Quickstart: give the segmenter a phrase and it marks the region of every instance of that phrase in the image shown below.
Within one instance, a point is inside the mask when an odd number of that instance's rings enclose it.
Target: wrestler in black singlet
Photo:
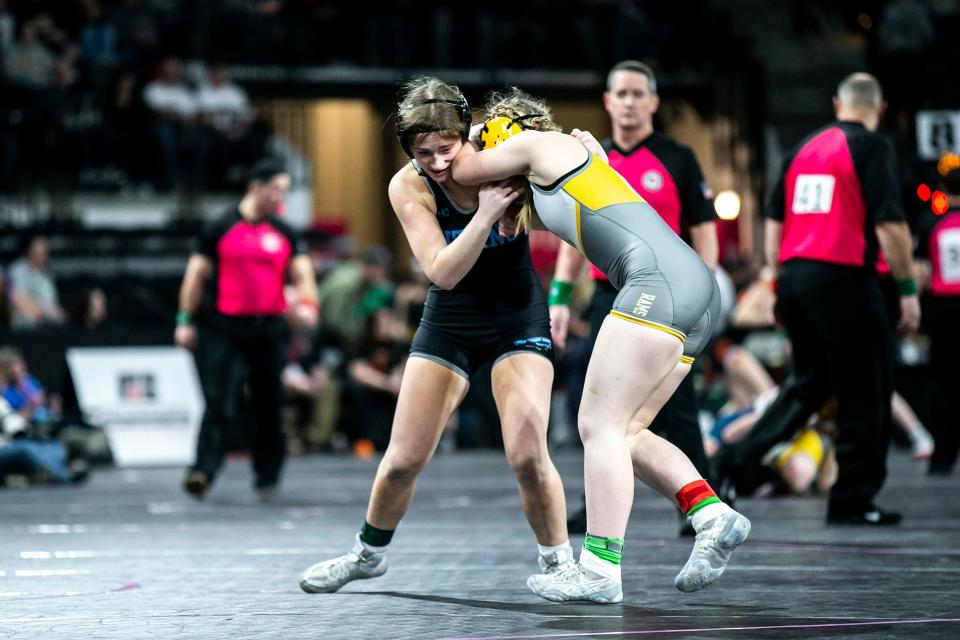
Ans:
[[[499,236],[497,224],[493,226],[483,250],[472,268],[454,288],[445,290],[431,283],[422,319],[411,346],[410,355],[434,360],[468,378],[487,360],[498,360],[513,353],[527,351],[540,354],[552,360],[553,354],[546,297],[531,264],[527,234],[504,238]],[[448,245],[462,232],[478,209],[462,210],[438,183],[423,175],[436,203],[437,219]]]

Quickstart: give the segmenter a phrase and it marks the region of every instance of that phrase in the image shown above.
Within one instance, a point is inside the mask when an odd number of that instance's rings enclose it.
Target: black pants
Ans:
[[[896,427],[892,410],[892,397],[897,387],[896,381],[897,363],[900,344],[900,335],[896,328],[900,319],[900,297],[898,288],[894,277],[889,273],[878,278],[878,282],[881,294],[882,303],[887,315],[888,321],[886,328],[887,348],[883,354],[884,359],[886,377],[882,379],[886,385],[884,392],[886,400],[886,409],[885,418],[887,422],[886,433],[888,438],[892,438]]]
[[[891,332],[889,316],[875,275],[867,270],[793,259],[784,265],[778,283],[778,311],[791,340],[794,357],[794,375],[744,440],[725,449],[723,469],[736,479],[738,467],[746,469],[774,444],[789,437],[830,398],[835,396],[838,402],[836,452],[839,476],[829,496],[829,512],[837,515],[869,510],[886,477],[886,459],[890,433],[890,395],[892,391]]]
[[[226,451],[225,440],[227,430],[237,423],[237,409],[245,380],[248,384],[252,402],[254,425],[250,450],[257,487],[271,486],[278,481],[286,450],[281,420],[282,400],[281,373],[284,366],[288,330],[285,320],[280,317],[244,318],[226,318],[222,316],[201,328],[198,356],[198,364],[206,405],[198,439],[195,469],[202,472],[212,479],[222,467]]]
[[[688,374],[680,384],[676,391],[660,411],[651,426],[651,431],[663,437],[676,446],[689,458],[704,479],[710,477],[708,461],[703,448],[703,442],[698,420],[698,400],[692,376]],[[619,292],[607,281],[597,281],[594,294],[589,305],[587,312],[591,326],[590,351],[592,351],[602,324],[609,313]]]
[[[777,397],[742,440],[724,447],[720,460],[720,474],[732,479],[738,492],[748,495],[775,476],[761,461],[765,453],[776,444],[788,440],[805,426],[811,416],[822,408],[835,392],[834,387],[821,373],[829,368],[824,359],[811,359],[811,350],[834,348],[826,340],[820,343],[810,319],[795,308],[802,303],[803,289],[799,282],[809,277],[812,282],[829,282],[833,275],[838,274],[840,286],[863,287],[849,272],[849,268],[797,260],[785,266],[787,291],[783,291],[783,277],[778,286],[778,309],[790,335],[795,361],[794,371],[781,386]],[[892,277],[878,279],[875,293],[864,289],[866,304],[873,304],[871,314],[888,319],[884,324],[867,315],[864,321],[876,331],[873,347],[876,358],[875,370],[858,374],[873,373],[874,382],[879,385],[882,405],[878,419],[884,422],[875,429],[875,437],[884,439],[883,448],[884,466],[887,447],[893,424],[890,406],[894,385],[897,338],[893,327],[899,316],[899,295]],[[846,314],[851,302],[837,308],[837,314]],[[789,321],[784,317],[785,309],[779,302],[784,299],[788,300],[786,313],[792,317]],[[834,322],[832,318],[820,317],[820,325]],[[813,299],[808,306],[811,310],[821,303]],[[848,353],[849,348],[841,341],[839,348]],[[841,510],[845,508],[841,499],[835,507]],[[794,337],[795,331],[799,335],[800,346]],[[827,333],[826,327],[821,325],[821,333]],[[858,328],[855,335],[862,335]]]
[[[957,461],[960,450],[960,422],[957,395],[960,390],[960,326],[960,296],[946,297],[931,297],[925,307],[924,322],[928,329],[931,340],[930,346],[934,404],[930,429],[935,441],[935,448],[930,463],[931,468],[943,471],[952,470]]]

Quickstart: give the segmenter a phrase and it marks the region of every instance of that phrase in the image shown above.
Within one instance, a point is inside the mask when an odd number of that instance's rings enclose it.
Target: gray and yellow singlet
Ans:
[[[615,316],[670,333],[684,342],[683,360],[688,362],[703,349],[712,334],[718,320],[720,299],[717,285],[709,270],[694,250],[689,247],[621,176],[604,162],[591,154],[583,164],[548,187],[532,184],[534,206],[545,227],[576,248],[606,275],[619,292],[611,312]]]

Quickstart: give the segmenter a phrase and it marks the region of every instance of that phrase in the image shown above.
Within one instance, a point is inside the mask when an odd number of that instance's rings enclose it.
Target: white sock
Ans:
[[[377,546],[369,545],[360,538],[358,533],[356,539],[361,546],[364,550],[373,553],[385,553],[388,547],[386,546]]]
[[[581,547],[580,562],[581,566],[618,582],[622,582],[621,575],[621,565],[611,563],[600,558],[584,547]]]
[[[718,516],[722,515],[732,510],[727,504],[721,502],[709,504],[700,509],[690,517],[691,524],[695,530],[699,533],[704,526]]]
[[[560,551],[566,549],[570,550],[571,559],[573,554],[571,545],[568,539],[559,545],[547,546],[538,544],[539,554],[542,555],[546,555],[550,553]]]
[[[545,571],[548,567],[564,565],[574,562],[574,553],[568,539],[565,542],[559,545],[548,546],[538,545],[540,559],[539,564]]]

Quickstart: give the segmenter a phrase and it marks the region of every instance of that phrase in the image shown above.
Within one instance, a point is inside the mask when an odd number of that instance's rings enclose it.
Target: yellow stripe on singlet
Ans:
[[[687,356],[681,356],[680,358],[680,362],[682,363],[689,364],[693,364],[695,360],[695,358]]]
[[[611,310],[610,314],[619,318],[638,324],[662,331],[678,338],[682,343],[686,341],[686,336],[679,331],[668,326],[635,317],[615,310]]]
[[[611,205],[630,202],[646,202],[643,198],[633,190],[623,178],[607,164],[598,157],[594,157],[586,169],[572,178],[564,184],[563,189],[576,200],[591,210],[596,211]]]

